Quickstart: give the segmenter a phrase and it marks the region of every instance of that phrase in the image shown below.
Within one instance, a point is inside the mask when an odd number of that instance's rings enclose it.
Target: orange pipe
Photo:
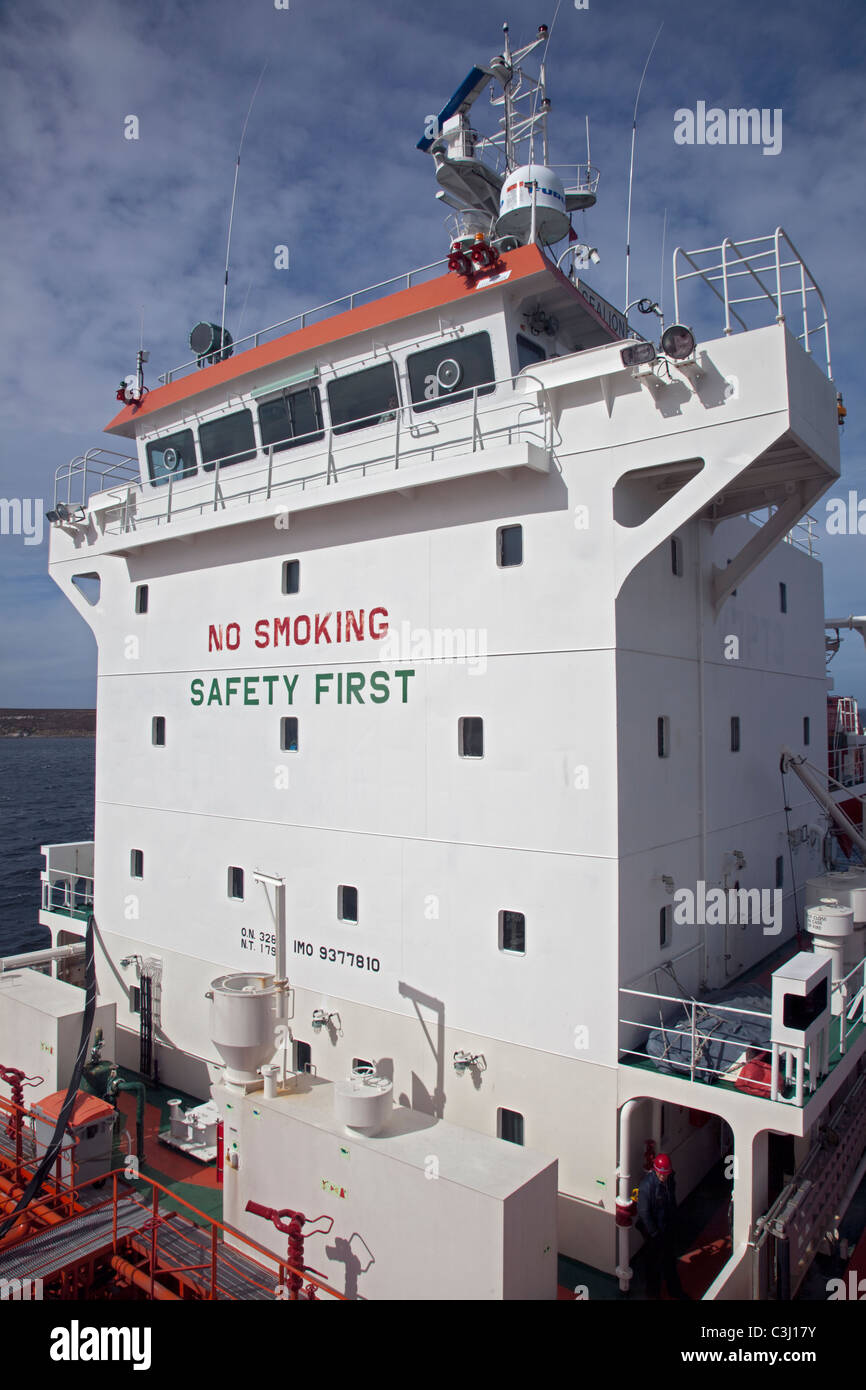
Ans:
[[[154,1280],[150,1275],[119,1256],[113,1256],[110,1262],[111,1266],[119,1276],[123,1282],[134,1285],[144,1291],[157,1300],[172,1301],[182,1301],[179,1297],[165,1286]]]

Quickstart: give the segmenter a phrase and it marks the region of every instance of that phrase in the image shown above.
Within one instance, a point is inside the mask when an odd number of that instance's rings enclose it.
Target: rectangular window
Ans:
[[[739,752],[741,747],[741,737],[740,716],[733,716],[730,720],[730,748],[732,752]]]
[[[308,1043],[298,1040],[293,1040],[293,1070],[296,1072],[305,1073],[311,1068],[311,1047]]]
[[[135,610],[136,614],[146,614],[148,610],[149,589],[147,584],[144,584],[136,586],[135,599]]]
[[[438,344],[434,347],[408,356],[407,365],[412,402],[415,413],[426,411],[451,403],[471,398],[473,388],[478,388],[478,395],[487,394],[495,389],[493,384],[495,376],[489,333],[483,332]]]
[[[192,430],[186,429],[163,437],[146,445],[146,454],[149,474],[152,485],[156,486],[168,483],[170,479],[176,480],[193,474],[197,471],[194,440]]]
[[[683,551],[681,538],[674,536],[671,539],[671,568],[674,575],[678,577],[682,577],[683,571]]]
[[[524,1145],[524,1115],[500,1107],[497,1112],[497,1132],[499,1138],[518,1145]]]
[[[731,591],[731,597],[736,597],[738,592],[736,588]],[[727,560],[727,566],[731,565],[732,561],[729,557]]]
[[[803,722],[803,742],[807,747],[810,743],[811,731],[811,724],[810,717],[804,717]]]
[[[244,899],[244,870],[236,866],[230,866],[228,870],[228,896],[233,899],[240,900]]]
[[[463,717],[458,722],[458,747],[460,756],[466,758],[482,758],[484,754],[483,719],[479,717]]]
[[[274,446],[274,452],[321,440],[324,436],[319,388],[313,386],[290,392],[258,405],[258,416],[263,447]]]
[[[498,527],[497,534],[497,564],[501,567],[520,566],[523,562],[523,529],[521,524]]]
[[[138,879],[143,879],[143,852],[139,849],[132,849],[130,855],[130,877]]]
[[[659,944],[660,948],[665,948],[670,945],[673,914],[673,906],[669,904],[660,909],[659,914]]]
[[[777,856],[775,863],[775,887],[780,890],[784,885],[784,860],[783,856]]]
[[[129,991],[129,1009],[130,1013],[140,1014],[141,1008],[141,990],[140,986],[130,986]]]
[[[509,910],[501,910],[499,914],[499,949],[504,951],[521,954],[525,954],[525,914]]]
[[[659,758],[665,758],[669,756],[670,740],[670,722],[669,717],[663,716],[657,718],[657,753]]]
[[[399,402],[398,388],[394,364],[389,361],[372,368],[340,377],[330,382],[327,389],[332,425],[336,435],[395,420]]]
[[[338,888],[338,920],[357,924],[358,920],[358,890],[355,886],[341,885]]]
[[[780,582],[779,589],[780,610],[783,614],[788,612],[787,601],[787,587],[785,583]]]
[[[297,717],[292,716],[281,718],[281,751],[298,752],[298,744],[299,722]]]
[[[516,337],[518,365],[518,372],[546,359],[546,353],[543,347],[518,333]]]
[[[299,592],[300,564],[298,559],[283,561],[282,572],[282,594],[291,595]]]
[[[245,409],[201,425],[199,429],[199,438],[203,467],[207,471],[213,471],[218,460],[221,468],[253,459],[256,455],[256,449],[251,410]]]
[[[165,746],[166,740],[166,721],[164,716],[154,716],[152,720],[152,743],[156,746]]]

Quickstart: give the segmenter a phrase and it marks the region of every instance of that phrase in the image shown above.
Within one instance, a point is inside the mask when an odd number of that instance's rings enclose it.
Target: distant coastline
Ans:
[[[0,738],[95,738],[96,711],[92,709],[0,709]]]

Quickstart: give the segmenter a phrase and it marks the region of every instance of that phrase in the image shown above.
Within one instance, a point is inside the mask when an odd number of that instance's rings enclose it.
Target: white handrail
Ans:
[[[732,334],[732,318],[746,331],[749,326],[736,307],[765,302],[774,305],[776,323],[786,323],[785,300],[793,295],[799,302],[803,330],[797,336],[807,354],[812,352],[810,338],[817,333],[824,336],[827,375],[832,377],[828,313],[822,292],[805,262],[781,226],[772,234],[736,242],[728,236],[718,245],[690,250],[678,246],[673,253],[674,310],[676,321],[681,323],[680,290],[686,282],[698,279],[708,286],[724,307],[724,334]],[[809,295],[816,295],[823,316],[818,324],[810,327],[808,320]],[[736,294],[738,280],[748,278],[758,286],[760,294]],[[767,275],[774,277],[775,288],[764,281]],[[680,261],[685,262],[689,269],[680,269]],[[713,258],[706,262],[699,258]]]
[[[257,347],[265,335],[299,321],[300,328],[306,327],[306,320],[311,316],[347,303],[350,310],[354,308],[356,299],[368,293],[405,281],[405,288],[411,288],[414,277],[447,264],[447,257],[344,295],[301,312],[233,342],[229,351],[217,347],[209,353],[186,362],[158,376],[160,384],[168,384],[180,373],[202,365],[210,365],[211,361],[222,360],[223,356],[229,356],[244,343]]]

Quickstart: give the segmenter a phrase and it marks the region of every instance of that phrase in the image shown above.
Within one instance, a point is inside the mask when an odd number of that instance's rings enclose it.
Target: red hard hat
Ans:
[[[658,1153],[655,1158],[653,1165],[654,1171],[660,1175],[668,1175],[673,1171],[671,1160],[668,1154],[664,1153]]]

